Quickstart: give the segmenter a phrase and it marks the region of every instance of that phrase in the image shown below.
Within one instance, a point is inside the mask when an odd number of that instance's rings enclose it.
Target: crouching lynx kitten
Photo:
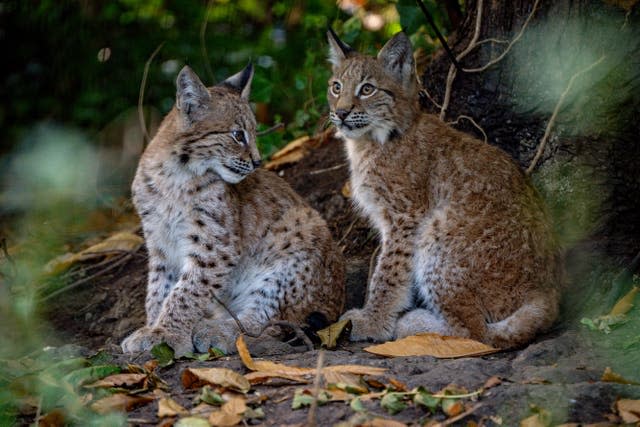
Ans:
[[[368,289],[365,307],[349,311],[341,317],[353,320],[352,340],[386,340],[422,332],[432,332],[473,338],[499,348],[519,346],[531,340],[536,333],[550,326],[558,314],[559,289],[563,268],[545,206],[520,169],[500,150],[453,129],[434,116],[419,112],[417,82],[410,42],[404,33],[397,34],[373,57],[359,54],[343,42],[330,30],[328,34],[333,75],[329,80],[328,95],[331,120],[345,141],[350,164],[352,192],[358,205],[380,233],[381,249]]]
[[[216,301],[221,301],[234,313],[249,332],[258,332],[271,320],[283,320],[300,324],[313,312],[323,313],[328,320],[335,320],[342,311],[344,299],[344,261],[323,219],[312,209],[278,176],[259,168],[260,157],[256,144],[256,122],[247,100],[254,69],[250,66],[214,87],[206,88],[188,66],[183,68],[177,78],[177,98],[175,107],[166,117],[142,157],[132,186],[133,200],[141,219],[149,257],[149,276],[146,301],[147,324],[122,341],[125,353],[145,350],[162,341],[167,342],[179,355],[196,350],[203,352],[213,345],[227,352],[233,352],[235,339],[239,333],[236,322]]]

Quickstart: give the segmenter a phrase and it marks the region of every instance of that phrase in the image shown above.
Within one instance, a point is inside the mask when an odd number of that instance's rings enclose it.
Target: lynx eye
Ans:
[[[331,86],[331,90],[333,94],[337,96],[338,95],[340,94],[342,87],[341,83],[337,81],[334,81]]]
[[[245,132],[242,130],[234,130],[230,132],[235,141],[242,144],[246,144],[247,140],[246,139]]]
[[[365,83],[365,84],[361,86],[359,93],[360,96],[367,96],[371,95],[375,92],[376,88],[376,87],[371,84],[367,83]]]

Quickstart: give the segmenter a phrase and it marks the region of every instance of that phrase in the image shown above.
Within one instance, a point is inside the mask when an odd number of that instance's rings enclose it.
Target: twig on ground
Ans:
[[[459,123],[461,119],[465,119],[469,121],[482,133],[484,142],[487,143],[488,139],[487,135],[484,130],[472,117],[465,115],[460,115],[456,120],[452,122],[448,122],[448,124],[452,126]]]
[[[598,60],[573,75],[569,80],[565,89],[561,95],[547,124],[546,128],[535,155],[529,166],[526,170],[526,174],[530,175],[535,168],[544,151],[545,147],[550,135],[551,130],[567,95],[570,91],[577,77],[588,72],[602,62],[606,56],[602,55]]]
[[[258,137],[270,134],[271,133],[282,128],[284,128],[284,123],[280,122],[264,130],[257,132]]]
[[[77,287],[104,274],[129,261],[133,257],[133,253],[126,253],[126,254],[116,259],[106,267],[86,277],[73,282],[45,296],[41,298],[40,302],[44,302],[49,300],[58,295],[68,291]]]
[[[343,163],[330,167],[311,171],[307,174],[311,175],[315,175],[340,169],[348,165],[347,161]]]
[[[142,80],[140,86],[138,102],[138,113],[139,123],[146,141],[148,143],[151,139],[147,129],[145,120],[143,107],[144,95],[148,73],[150,65],[154,58],[163,46],[165,42],[161,42],[157,47],[146,62],[144,68]]]
[[[483,406],[482,403],[478,403],[468,410],[456,416],[434,425],[434,427],[444,427],[450,425],[451,425],[473,413],[474,412],[482,406]]]
[[[318,354],[315,377],[313,387],[313,400],[310,406],[307,419],[307,426],[313,427],[317,425],[316,418],[316,412],[318,404],[318,397],[320,389],[320,380],[322,376],[322,371],[324,360],[324,351],[320,350]]]
[[[34,423],[35,426],[39,426],[40,424],[41,412],[42,408],[42,404],[43,400],[42,395],[38,400],[38,402]]]
[[[252,338],[257,338],[261,336],[268,327],[273,326],[288,327],[292,329],[296,335],[297,338],[301,339],[310,351],[314,348],[313,344],[309,338],[304,332],[300,326],[290,322],[282,320],[272,320],[265,324],[257,333],[249,332],[242,323],[236,314],[221,300],[216,295],[212,295],[213,299],[224,308],[225,311],[232,317],[242,334]]]
[[[358,218],[355,218],[350,224],[347,228],[347,229],[343,235],[337,243],[337,246],[340,246],[342,243],[350,233],[352,230],[355,224],[358,220]]]

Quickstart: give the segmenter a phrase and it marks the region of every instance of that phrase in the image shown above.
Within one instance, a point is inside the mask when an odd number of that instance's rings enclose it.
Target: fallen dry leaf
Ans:
[[[640,400],[621,399],[616,402],[616,408],[619,415],[625,423],[633,423],[640,422]]]
[[[185,415],[190,412],[178,403],[174,400],[168,397],[163,397],[158,402],[158,418],[172,417],[179,415]]]
[[[243,376],[229,369],[223,368],[186,368],[182,374],[181,381],[185,389],[196,388],[206,384],[216,385],[245,393],[249,391],[250,387],[249,381]]]
[[[338,340],[345,330],[345,329],[350,323],[350,319],[345,319],[332,324],[328,327],[317,331],[317,334],[321,341],[322,346],[328,349],[332,349],[336,347]]]
[[[495,387],[501,384],[502,384],[502,380],[500,377],[496,376],[492,376],[486,380],[482,388],[487,389]]]
[[[305,384],[309,383],[310,380],[301,376],[289,376],[278,372],[260,371],[255,371],[244,375],[244,376],[252,385],[263,384],[267,383],[275,378],[282,379],[298,383]]]
[[[374,376],[381,375],[386,372],[386,368],[375,367],[362,365],[336,365],[324,367],[322,370],[323,373],[327,372],[331,372],[346,373],[358,375],[370,375]],[[315,368],[311,370],[315,373]]]
[[[407,424],[397,421],[391,419],[375,418],[360,425],[363,427],[407,427]]]
[[[470,339],[457,337],[444,336],[432,333],[426,333],[407,337],[398,340],[385,343],[364,348],[365,351],[375,354],[392,357],[403,356],[422,356],[427,355],[439,358],[451,358],[486,355],[500,350]]]
[[[278,151],[271,156],[270,161],[265,164],[265,169],[272,170],[277,169],[282,166],[288,164],[295,163],[302,159],[307,154],[309,149],[306,143],[310,141],[310,136],[304,136],[294,140]]]
[[[38,421],[38,427],[63,427],[68,424],[65,419],[65,416],[63,411],[59,409],[55,409],[40,417]]]
[[[617,315],[626,314],[633,306],[633,302],[640,288],[634,286],[627,294],[618,300],[610,312],[609,315],[613,316]]]
[[[152,396],[144,395],[135,395],[135,396],[119,393],[101,399],[91,404],[91,409],[100,414],[105,414],[114,411],[129,411],[137,407],[148,403],[156,399]]]
[[[344,389],[350,392],[358,393],[359,394],[368,393],[369,391],[366,387],[362,385],[360,376],[353,374],[330,371],[323,372],[325,382],[329,385],[334,385],[338,388]]]
[[[604,372],[601,378],[601,381],[606,382],[610,382],[622,384],[636,385],[640,383],[634,381],[628,380],[619,374],[613,372],[610,367],[606,367]]]
[[[350,198],[352,197],[352,193],[351,188],[350,181],[347,181],[344,185],[341,190],[341,194],[346,198]]]
[[[143,245],[144,239],[136,234],[129,232],[119,232],[94,245],[91,246],[77,253],[68,253],[57,257],[47,263],[44,268],[44,273],[53,275],[58,274],[66,270],[74,264],[78,262],[93,259],[120,252],[135,252]]]
[[[111,387],[130,387],[142,383],[147,377],[147,375],[143,373],[126,373],[124,374],[114,374],[90,384],[83,386],[88,388]]]
[[[219,411],[212,412],[208,418],[210,425],[220,427],[228,427],[236,425],[242,421],[244,412],[247,410],[246,401],[240,397],[231,397],[226,403],[222,405]]]
[[[389,383],[393,386],[396,391],[406,392],[408,391],[408,387],[402,382],[393,378],[389,378]]]
[[[316,368],[304,368],[286,365],[269,361],[258,361],[253,359],[249,352],[242,335],[236,339],[236,346],[240,357],[244,365],[249,369],[258,372],[252,378],[260,378],[264,376],[275,377],[280,377],[286,379],[291,379],[295,381],[304,377],[313,376],[316,372]],[[330,372],[347,373],[359,375],[381,375],[387,369],[360,365],[336,365],[322,368],[323,373]]]

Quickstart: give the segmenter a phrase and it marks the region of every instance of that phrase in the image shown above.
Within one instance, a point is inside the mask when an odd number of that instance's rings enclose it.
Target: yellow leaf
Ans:
[[[613,372],[610,367],[606,367],[604,372],[601,378],[601,381],[606,382],[610,382],[622,384],[627,384],[636,385],[640,383],[628,380],[619,374]]]
[[[344,185],[341,190],[341,194],[346,198],[351,198],[352,194],[351,188],[350,181],[347,181]]]
[[[543,421],[538,414],[535,414],[531,416],[524,419],[520,422],[520,427],[548,427],[548,425],[543,422]]]
[[[166,397],[159,400],[158,405],[158,418],[171,417],[179,415],[184,415],[188,414],[188,411],[174,400],[170,398]]]
[[[316,368],[305,368],[290,366],[269,361],[257,361],[252,358],[241,334],[236,341],[236,346],[240,357],[244,365],[249,369],[256,372],[256,376],[251,376],[252,379],[260,378],[264,376],[273,377],[280,377],[286,379],[298,380],[308,376],[313,376],[316,372]],[[359,375],[381,375],[387,369],[360,365],[336,365],[322,368],[322,372],[332,372],[347,373]]]
[[[397,421],[391,419],[375,418],[368,421],[360,425],[363,427],[407,427],[407,424]]]
[[[263,384],[267,383],[270,379],[277,378],[287,380],[298,383],[305,384],[309,383],[310,381],[301,376],[290,376],[282,374],[278,372],[259,371],[255,371],[244,375],[245,378],[253,385],[259,384]]]
[[[633,306],[633,302],[635,297],[639,290],[638,286],[634,286],[626,295],[619,300],[617,302],[612,309],[608,315],[619,315],[627,313]]]
[[[616,406],[618,413],[625,423],[635,423],[640,421],[640,400],[621,399],[616,402]]]
[[[329,349],[335,348],[337,344],[337,341],[342,334],[345,329],[350,322],[349,318],[332,324],[328,327],[321,330],[317,331],[317,334],[320,339],[323,346]]]
[[[323,373],[328,371],[332,372],[347,373],[358,375],[373,375],[371,376],[381,375],[386,372],[386,368],[373,367],[369,366],[359,365],[336,365],[322,368]],[[311,371],[315,372],[315,368]]]
[[[144,395],[137,395],[133,396],[121,393],[119,393],[101,399],[95,402],[91,405],[91,409],[98,413],[103,414],[114,411],[129,411],[137,407],[153,401],[155,397]]]
[[[88,388],[105,387],[128,387],[133,386],[139,384],[147,378],[147,375],[142,373],[127,373],[123,374],[114,374],[90,384],[83,386]]]
[[[315,368],[308,368],[290,367],[286,365],[268,361],[255,361],[250,354],[242,335],[239,335],[236,341],[236,346],[240,357],[244,365],[249,369],[253,371],[269,372],[273,374],[280,374],[291,377],[307,375],[311,374],[315,372]]]
[[[265,166],[266,169],[273,170],[287,164],[295,163],[302,159],[308,152],[307,142],[311,139],[309,136],[304,136],[294,140],[272,155],[270,161]]]
[[[240,397],[232,397],[224,404],[223,404],[219,411],[212,412],[209,417],[209,423],[213,426],[225,427],[230,426],[234,426],[242,421],[244,412],[247,410],[246,401]]]
[[[44,268],[45,273],[50,274],[59,274],[78,262],[92,259],[119,252],[136,252],[144,242],[144,239],[136,234],[129,232],[119,232],[107,238],[101,242],[91,246],[77,253],[68,253],[57,257],[47,263]]]
[[[432,333],[426,333],[407,337],[398,340],[364,348],[365,351],[379,355],[395,357],[398,356],[419,356],[428,355],[440,358],[451,358],[486,355],[500,350],[470,339],[457,337],[443,336]]]
[[[186,389],[199,387],[204,384],[209,384],[216,385],[235,390],[245,393],[249,391],[250,387],[249,381],[243,376],[229,369],[223,368],[188,368],[183,371],[181,379],[183,385]]]
[[[324,371],[323,373],[325,381],[328,385],[329,389],[335,388],[344,390],[351,393],[361,394],[370,392],[367,388],[361,384],[359,376],[352,374],[329,371]]]

